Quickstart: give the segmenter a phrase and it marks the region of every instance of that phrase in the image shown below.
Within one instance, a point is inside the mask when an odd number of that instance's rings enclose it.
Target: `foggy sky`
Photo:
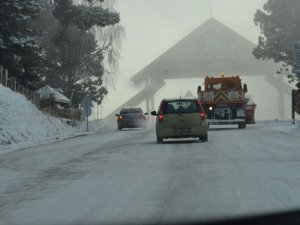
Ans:
[[[212,16],[239,33],[256,44],[259,33],[259,28],[254,25],[253,18],[257,9],[262,7],[266,0],[171,0],[119,0],[116,5],[121,17],[121,23],[124,27],[126,32],[126,39],[123,43],[121,73],[127,76],[132,76],[155,58],[195,29]]]

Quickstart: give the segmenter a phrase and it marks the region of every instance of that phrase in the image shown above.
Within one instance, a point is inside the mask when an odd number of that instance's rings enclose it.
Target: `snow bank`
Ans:
[[[36,143],[47,140],[55,140],[55,139],[73,136],[79,134],[79,130],[68,125],[61,120],[44,114],[40,111],[29,101],[22,95],[14,92],[0,84],[0,149],[6,148],[9,146],[19,144],[29,144]]]
[[[96,132],[96,133],[103,132],[108,132],[117,130],[117,121],[108,121],[101,119],[97,119],[99,120],[94,120],[89,123],[89,131]],[[83,129],[86,129],[86,123],[83,123],[85,124],[81,126],[85,128]]]
[[[264,124],[279,132],[286,133],[290,135],[297,136],[299,136],[300,138],[300,123],[298,120],[294,126],[291,122],[292,121],[268,121],[270,122],[265,122]]]

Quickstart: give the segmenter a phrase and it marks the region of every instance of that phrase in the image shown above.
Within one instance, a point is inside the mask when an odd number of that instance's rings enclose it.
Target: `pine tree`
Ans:
[[[102,82],[102,78],[105,70],[103,63],[106,54],[105,50],[111,47],[113,36],[110,37],[109,44],[103,48],[99,47],[99,42],[96,38],[94,27],[101,28],[108,27],[117,24],[120,20],[119,14],[115,12],[103,8],[99,5],[86,4],[82,5],[75,5],[72,0],[54,0],[55,8],[53,12],[54,17],[59,21],[59,27],[53,38],[55,49],[59,62],[56,62],[56,68],[52,67],[56,72],[46,78],[50,80],[62,89],[63,93],[67,96],[74,94],[74,99],[77,99],[75,106],[79,103],[81,98],[85,95],[89,95],[95,101],[100,104],[103,98],[108,93]]]
[[[33,88],[40,81],[42,73],[42,66],[41,68],[42,58],[41,49],[36,39],[37,34],[30,25],[33,19],[39,17],[40,7],[36,0],[2,0],[0,3],[0,64],[7,68],[12,75],[20,82],[24,85]]]
[[[261,30],[261,34],[259,38],[257,47],[253,50],[253,54],[257,59],[270,60],[272,59],[276,62],[282,62],[284,67],[288,68],[289,66],[293,66],[293,54],[292,47],[294,42],[299,41],[300,35],[300,31],[299,27],[300,23],[300,0],[268,0],[268,2],[264,5],[263,10],[258,10],[255,15],[254,21],[257,26],[258,24]],[[289,77],[291,78],[291,74]]]

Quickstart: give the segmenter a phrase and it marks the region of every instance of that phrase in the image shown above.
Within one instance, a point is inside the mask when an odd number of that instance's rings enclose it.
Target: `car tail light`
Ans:
[[[146,117],[142,114],[139,116],[143,119],[146,119]]]
[[[162,122],[164,118],[164,116],[165,115],[161,114],[158,116],[159,121]]]
[[[118,120],[123,120],[124,118],[121,114],[118,118]]]
[[[159,108],[158,112],[163,112],[164,111],[164,107],[166,103],[164,100],[163,100],[160,105]]]
[[[205,118],[205,116],[204,112],[200,112],[200,117],[202,122]]]

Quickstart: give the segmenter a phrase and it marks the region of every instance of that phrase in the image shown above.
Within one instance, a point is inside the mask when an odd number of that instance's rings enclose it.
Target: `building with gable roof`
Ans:
[[[283,82],[282,76],[275,75],[280,66],[270,61],[258,60],[251,54],[256,45],[225,25],[213,18],[210,18],[199,27],[189,34],[158,57],[131,78],[131,81],[138,85],[145,85],[145,88],[138,93],[117,109],[107,117],[111,117],[118,112],[120,108],[129,105],[133,106],[138,105],[145,101],[146,103],[146,111],[149,112],[154,109],[154,94],[165,85],[165,80],[173,79],[196,78],[219,75],[223,72],[228,75],[253,76],[265,76],[265,80],[272,85],[278,90],[279,114],[279,118],[284,118],[284,94],[290,94],[290,87]]]

